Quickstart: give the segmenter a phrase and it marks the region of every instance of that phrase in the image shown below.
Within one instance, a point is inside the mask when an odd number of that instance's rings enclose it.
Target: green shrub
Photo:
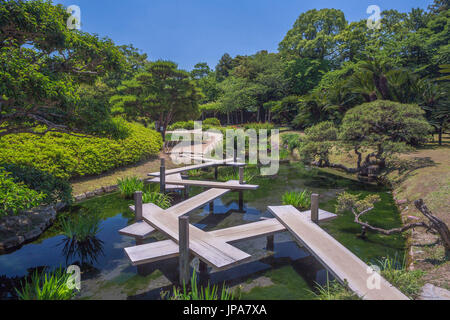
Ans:
[[[305,190],[302,192],[288,192],[283,195],[282,199],[283,205],[291,205],[295,207],[300,210],[306,210],[310,209],[311,205],[311,192]]]
[[[10,164],[4,166],[5,171],[10,172],[16,183],[23,182],[28,187],[45,195],[42,203],[49,204],[54,203],[59,200],[60,200],[68,204],[72,204],[72,189],[71,185],[67,180],[55,177],[50,174],[34,168],[22,165]]]
[[[162,139],[160,134],[137,123],[122,122],[122,126],[128,130],[128,136],[124,139],[115,140],[107,138],[93,137],[81,137],[60,133],[48,133],[43,136],[24,134],[8,135],[0,138],[0,164],[12,164],[28,166],[51,174],[56,177],[66,179],[99,174],[112,169],[139,161],[158,154],[162,146]]]
[[[295,149],[300,147],[301,143],[301,138],[298,134],[292,133],[294,134],[285,134],[281,135],[282,145],[286,148],[292,153]]]
[[[39,274],[36,270],[32,275],[30,281],[25,282],[20,290],[16,289],[17,294],[20,300],[69,300],[77,294],[75,287],[69,287],[68,283],[71,276],[60,268],[50,273],[43,273]]]
[[[127,198],[133,198],[134,193],[137,191],[143,191],[144,189],[144,184],[142,180],[137,177],[128,177],[117,180],[118,187],[121,194],[123,196]]]
[[[317,284],[316,287],[317,293],[313,292],[317,300],[360,300],[359,297],[344,286],[335,280],[331,281],[328,280],[328,273],[327,276],[327,283],[323,286]]]
[[[143,195],[143,203],[152,203],[158,206],[163,209],[168,209],[171,205],[171,197],[168,195],[157,192],[145,192]]]
[[[7,172],[0,168],[0,216],[17,214],[24,210],[26,210],[37,206],[42,203],[46,196],[45,194],[35,191],[30,189],[22,183],[16,183],[10,173]]]
[[[221,125],[221,123],[219,119],[215,118],[208,118],[203,121],[203,126],[209,126],[207,125],[212,126],[216,126],[220,127]]]
[[[270,123],[247,123],[249,124],[245,124],[244,127],[246,130],[253,129],[254,129],[258,132],[263,129],[268,130],[268,135],[270,135],[270,130],[274,129],[274,125]]]
[[[187,130],[193,130],[194,128],[194,121],[190,120],[192,121],[185,121],[177,122],[173,124],[168,127],[168,130],[172,131],[177,130],[182,130],[180,129]]]
[[[423,286],[425,283],[423,279],[425,272],[421,270],[415,270],[409,271],[406,266],[406,256],[401,262],[396,258],[387,257],[378,261],[381,271],[381,275],[390,283],[397,288],[403,293],[409,297],[413,299],[417,298],[419,295]]]
[[[190,288],[187,288],[186,284],[183,284],[182,290],[174,287],[171,297],[167,292],[163,292],[161,295],[163,299],[174,300],[198,300],[202,301],[211,300],[239,300],[240,298],[239,290],[236,292],[231,290],[227,288],[223,285],[220,290],[217,285],[212,286],[209,282],[206,287],[197,285],[197,279],[195,269],[194,271],[191,280]]]

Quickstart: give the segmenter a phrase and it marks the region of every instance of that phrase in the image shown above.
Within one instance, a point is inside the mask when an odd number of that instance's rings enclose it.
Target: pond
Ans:
[[[136,267],[132,266],[123,249],[135,245],[134,239],[119,235],[118,231],[133,222],[133,214],[127,209],[132,201],[121,198],[119,194],[111,194],[79,203],[59,215],[57,222],[36,241],[26,245],[14,252],[0,256],[0,299],[14,298],[14,287],[20,286],[20,281],[36,269],[64,267],[74,264],[81,265],[82,277],[80,299],[160,299],[161,292],[169,291],[178,280],[178,262],[176,258]],[[320,208],[334,213],[337,193],[344,191],[366,195],[377,194],[383,199],[367,217],[368,221],[383,227],[392,227],[401,225],[401,220],[390,191],[385,188],[363,183],[314,168],[304,167],[300,162],[281,166],[278,175],[273,177],[255,177],[250,183],[260,185],[258,191],[244,191],[244,212],[239,212],[238,193],[229,193],[214,202],[214,213],[209,213],[209,205],[190,214],[190,222],[206,231],[216,230],[258,221],[263,217],[272,217],[266,208],[270,205],[281,205],[282,195],[287,191],[301,191],[305,189],[321,194]],[[332,279],[318,262],[304,249],[298,246],[291,236],[286,232],[275,236],[274,252],[266,250],[266,239],[262,238],[239,242],[235,246],[252,255],[250,262],[225,271],[213,272],[202,276],[201,281],[221,284],[225,282],[228,287],[242,286],[242,299],[313,299],[315,283],[326,284],[327,278]],[[364,261],[368,263],[375,263],[383,257],[404,256],[406,241],[402,235],[388,236],[370,233],[366,240],[356,237],[362,230],[353,221],[352,213],[346,212],[333,221],[320,224],[324,229]],[[61,225],[62,217],[81,215],[85,211],[101,214],[102,222],[96,240],[86,248],[71,248],[62,232]],[[159,233],[145,241],[150,242],[166,239]],[[190,188],[191,196],[201,192],[201,188]],[[213,173],[200,173],[204,179],[212,177]],[[198,264],[198,260],[194,259],[192,265]]]

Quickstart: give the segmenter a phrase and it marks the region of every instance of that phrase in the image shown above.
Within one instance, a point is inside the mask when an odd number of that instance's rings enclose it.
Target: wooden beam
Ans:
[[[180,285],[188,285],[190,278],[189,255],[189,248],[190,244],[189,233],[189,217],[185,216],[178,217],[179,225],[179,269]]]
[[[368,283],[368,279],[375,271],[368,266],[355,255],[315,223],[301,215],[295,208],[287,206],[282,207],[269,207],[269,209],[294,237],[299,244],[303,246],[341,283],[346,285],[361,298],[369,300],[407,300],[408,298],[378,274],[381,283],[379,288],[369,288]]]
[[[311,197],[311,214],[310,216],[312,222],[317,223],[319,222],[319,195],[317,194],[312,194]]]

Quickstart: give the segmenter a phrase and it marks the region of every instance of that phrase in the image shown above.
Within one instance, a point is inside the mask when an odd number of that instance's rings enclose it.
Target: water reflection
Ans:
[[[66,265],[77,264],[81,266],[86,265],[93,265],[98,262],[98,258],[101,256],[104,256],[103,246],[104,242],[96,237],[92,237],[94,238],[89,238],[83,241],[78,241],[73,238],[65,238],[62,243],[64,246],[62,252],[66,260]]]

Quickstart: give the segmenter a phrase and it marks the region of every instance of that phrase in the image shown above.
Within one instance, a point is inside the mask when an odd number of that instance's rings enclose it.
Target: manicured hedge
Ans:
[[[98,174],[125,165],[135,163],[148,157],[157,155],[162,147],[162,139],[160,134],[139,124],[123,122],[123,126],[129,131],[126,138],[117,140],[95,137],[79,137],[67,134],[57,133],[49,133],[44,136],[25,134],[9,135],[0,139],[0,164],[12,164],[30,166],[51,174],[57,177],[66,179]]]

